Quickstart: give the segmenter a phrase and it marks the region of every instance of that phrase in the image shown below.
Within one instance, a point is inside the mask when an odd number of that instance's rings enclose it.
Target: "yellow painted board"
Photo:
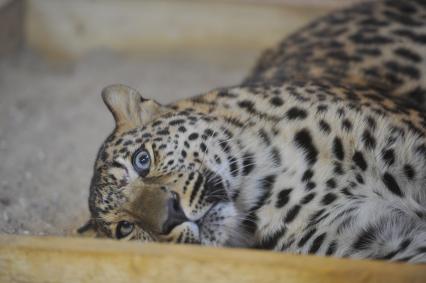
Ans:
[[[222,49],[247,50],[260,50],[274,45],[282,38],[311,20],[331,10],[331,7],[310,7],[306,8],[298,6],[256,4],[228,1],[214,1],[136,0],[99,0],[87,1],[27,0],[26,39],[29,46],[48,57],[60,59],[74,59],[93,50],[104,49],[129,54],[136,54],[144,52],[168,52],[172,50],[185,51],[197,49],[206,51]]]
[[[270,282],[305,283],[309,282],[324,283],[346,282],[355,283],[381,282],[392,283],[406,283],[426,282],[426,265],[414,265],[380,262],[329,258],[312,256],[301,256],[275,252],[235,249],[230,249],[183,245],[149,244],[134,242],[122,242],[102,239],[42,237],[0,235],[0,282],[164,282],[170,283],[177,282],[193,283],[208,282]]]

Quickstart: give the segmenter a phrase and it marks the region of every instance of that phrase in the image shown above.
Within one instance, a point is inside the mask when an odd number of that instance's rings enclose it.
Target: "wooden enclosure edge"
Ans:
[[[349,282],[353,283],[364,282],[426,282],[426,265],[416,265],[319,257],[294,255],[264,251],[216,248],[184,245],[151,244],[143,244],[135,242],[122,242],[102,239],[45,237],[0,235],[0,282],[166,282],[170,283],[175,282],[280,282],[295,283],[318,282]]]

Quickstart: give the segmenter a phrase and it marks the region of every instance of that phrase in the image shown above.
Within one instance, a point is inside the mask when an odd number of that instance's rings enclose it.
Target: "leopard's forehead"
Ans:
[[[152,121],[146,125],[123,132],[115,132],[110,135],[102,145],[97,156],[96,169],[119,158],[128,158],[133,151],[146,143],[150,143],[155,150],[160,153],[170,149],[177,150],[183,141],[183,147],[189,148],[190,141],[194,141],[200,138],[206,141],[209,136],[213,134],[214,130],[208,128],[200,132],[198,130],[198,126],[202,124],[209,123],[216,119],[197,112],[191,109],[185,109],[185,110],[168,113]]]

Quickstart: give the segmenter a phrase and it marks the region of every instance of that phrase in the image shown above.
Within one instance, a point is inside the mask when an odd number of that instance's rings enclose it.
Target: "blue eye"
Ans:
[[[147,175],[149,171],[151,163],[151,159],[149,153],[144,149],[140,149],[133,154],[132,160],[132,164],[134,168],[139,175],[143,177]]]
[[[121,239],[127,236],[132,232],[134,228],[134,224],[126,221],[120,221],[117,226],[116,229],[116,237],[117,239]]]

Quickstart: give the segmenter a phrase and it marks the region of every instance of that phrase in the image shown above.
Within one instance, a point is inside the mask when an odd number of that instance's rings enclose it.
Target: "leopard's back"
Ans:
[[[282,41],[276,48],[265,51],[244,83],[249,84],[261,82],[281,82],[285,81],[314,79],[376,90],[387,96],[401,98],[413,106],[426,108],[426,2],[419,0],[404,1],[394,0],[368,2],[332,13],[313,22]]]

